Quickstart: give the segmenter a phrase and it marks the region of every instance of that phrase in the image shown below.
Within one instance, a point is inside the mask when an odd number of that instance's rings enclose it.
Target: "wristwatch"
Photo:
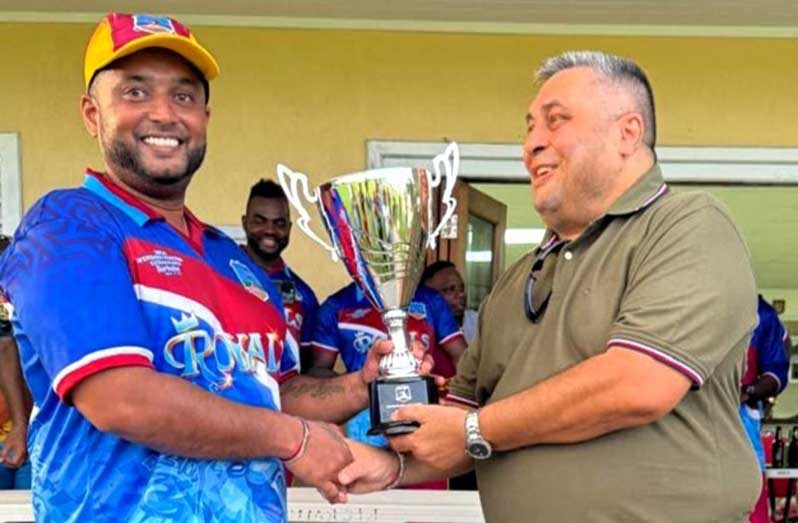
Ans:
[[[479,410],[472,410],[465,416],[465,452],[472,458],[478,460],[484,460],[490,458],[492,454],[492,447],[488,441],[482,436],[479,426]]]

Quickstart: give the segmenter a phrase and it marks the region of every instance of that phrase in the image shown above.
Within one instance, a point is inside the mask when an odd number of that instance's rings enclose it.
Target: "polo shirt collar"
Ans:
[[[612,216],[622,216],[636,213],[648,207],[655,201],[667,193],[669,189],[662,176],[659,165],[656,162],[651,168],[620,196],[612,205],[605,215]]]
[[[83,187],[121,211],[133,220],[137,225],[142,226],[151,221],[165,221],[164,216],[148,206],[127,190],[114,182],[106,175],[90,169],[86,169]],[[209,234],[218,236],[222,234],[219,230],[199,220],[188,208],[184,207],[184,215],[190,227],[200,231],[204,234]]]
[[[604,216],[621,216],[633,214],[644,209],[668,192],[669,188],[663,178],[659,166],[656,162],[652,167],[633,184],[609,209]],[[547,228],[541,243],[535,250],[536,254],[545,256],[565,242],[552,230]],[[588,228],[588,230],[594,229],[597,224],[603,222],[600,218]]]

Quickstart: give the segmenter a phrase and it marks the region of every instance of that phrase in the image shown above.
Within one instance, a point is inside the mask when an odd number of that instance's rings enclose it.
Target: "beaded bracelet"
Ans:
[[[403,454],[397,451],[394,451],[396,456],[398,460],[399,466],[396,478],[385,488],[388,489],[393,489],[399,486],[403,479],[405,474],[405,458]]]
[[[298,418],[302,426],[302,437],[300,443],[294,452],[287,458],[282,460],[286,464],[290,464],[295,462],[301,458],[305,453],[307,445],[309,438],[309,427],[306,421],[302,418]]]

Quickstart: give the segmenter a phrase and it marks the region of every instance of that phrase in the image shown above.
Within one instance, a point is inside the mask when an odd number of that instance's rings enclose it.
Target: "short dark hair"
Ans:
[[[272,180],[262,178],[251,187],[247,202],[251,201],[254,197],[258,197],[285,200],[283,201],[288,201],[287,197],[282,187]]]
[[[438,273],[445,269],[450,268],[456,268],[455,264],[449,261],[443,260],[438,260],[427,266],[423,272],[421,278],[421,283],[424,284],[430,280]]]
[[[3,234],[0,234],[0,254],[2,254],[9,246],[12,240],[11,237]]]

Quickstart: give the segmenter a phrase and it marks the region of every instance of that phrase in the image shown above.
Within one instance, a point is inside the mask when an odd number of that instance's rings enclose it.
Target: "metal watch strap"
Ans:
[[[465,421],[466,439],[472,434],[482,438],[482,436],[479,425],[479,409],[475,409],[468,412],[466,416]]]

